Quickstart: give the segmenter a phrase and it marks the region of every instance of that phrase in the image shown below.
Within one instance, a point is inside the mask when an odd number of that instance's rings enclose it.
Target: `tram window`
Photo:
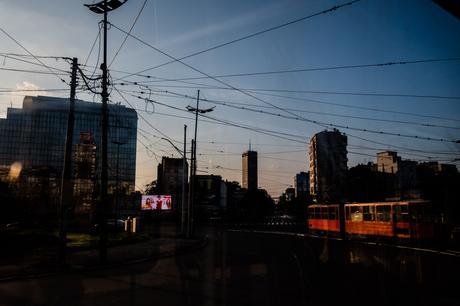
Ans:
[[[317,219],[320,219],[320,209],[321,208],[317,207],[315,208],[314,209],[314,215],[315,217],[313,218]]]
[[[346,208],[346,220],[350,220],[351,219],[350,212],[350,208],[348,205]]]
[[[351,220],[354,222],[359,222],[363,221],[363,212],[362,207],[358,206],[352,206],[351,209]]]
[[[329,214],[328,219],[332,220],[336,220],[337,219],[336,214],[337,216],[336,209],[338,208],[334,207],[329,207]]]
[[[328,207],[322,207],[321,212],[321,219],[326,219],[327,221],[328,217]]]
[[[308,218],[311,219],[315,219],[314,208],[308,208]]]
[[[391,212],[391,206],[389,205],[380,205],[376,206],[376,220],[379,221],[389,222],[391,220],[390,216]]]
[[[394,206],[395,209],[396,221],[401,222],[407,222],[409,221],[408,206],[406,205],[398,205]]]
[[[366,221],[374,221],[375,219],[375,206],[363,206],[363,220]]]

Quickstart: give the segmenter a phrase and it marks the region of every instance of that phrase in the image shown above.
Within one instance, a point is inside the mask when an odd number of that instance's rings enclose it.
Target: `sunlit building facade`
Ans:
[[[310,171],[310,194],[319,202],[334,202],[342,200],[344,185],[347,173],[347,136],[335,129],[332,131],[323,131],[314,135],[311,139],[309,149]]]
[[[63,167],[69,100],[65,98],[46,97],[42,96],[34,97],[24,97],[23,108],[8,108],[6,118],[0,120],[0,168],[4,169],[1,179],[8,180],[16,185],[17,194],[24,197],[43,197],[48,204],[56,204],[59,198],[61,176]],[[75,199],[84,194],[97,199],[100,174],[101,117],[101,104],[76,100],[75,107],[75,119],[72,152],[73,187]],[[118,182],[119,190],[127,194],[134,192],[135,176],[136,148],[137,115],[135,110],[119,105],[109,105],[108,154],[109,174],[108,189],[109,194],[113,194]]]

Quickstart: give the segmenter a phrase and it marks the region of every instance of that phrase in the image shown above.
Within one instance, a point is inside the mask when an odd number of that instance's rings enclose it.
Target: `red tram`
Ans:
[[[402,239],[417,240],[433,239],[434,235],[434,224],[433,215],[431,211],[431,205],[430,201],[416,200],[414,201],[382,202],[349,204],[344,204],[344,217],[340,212],[339,205],[335,204],[331,205],[311,205],[308,209],[308,226],[310,231],[320,233],[340,234],[340,226],[343,221],[344,224],[344,231],[347,236],[358,236],[365,237],[369,236],[398,238]]]

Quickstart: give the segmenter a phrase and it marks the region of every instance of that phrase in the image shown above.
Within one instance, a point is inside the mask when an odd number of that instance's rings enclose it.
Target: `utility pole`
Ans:
[[[185,222],[186,202],[186,198],[187,200],[186,193],[186,188],[187,178],[186,171],[187,167],[186,152],[186,147],[187,129],[187,125],[184,125],[184,138],[183,155],[183,159],[182,180],[182,195],[181,216],[181,234],[184,235],[185,231]]]
[[[58,262],[59,266],[65,265],[66,257],[66,242],[67,238],[66,225],[67,212],[69,207],[69,203],[72,199],[73,190],[72,173],[71,167],[72,155],[73,135],[74,127],[75,99],[77,80],[78,58],[72,58],[72,67],[70,89],[69,110],[68,115],[66,135],[64,159],[64,165],[61,180],[59,220],[59,239]]]
[[[187,229],[186,236],[187,238],[191,238],[192,234],[192,208],[194,200],[193,198],[194,194],[193,195],[194,183],[193,177],[194,159],[194,153],[195,141],[193,138],[191,141],[191,156],[190,175],[189,196],[187,208]]]
[[[108,117],[107,106],[109,94],[107,89],[108,85],[107,56],[107,13],[123,5],[128,0],[105,0],[95,4],[85,5],[93,12],[99,14],[103,14],[103,31],[104,35],[103,48],[103,62],[100,67],[102,71],[102,91],[101,95],[102,99],[102,129],[101,152],[101,169],[100,200],[97,209],[97,217],[100,233],[99,245],[100,257],[100,262],[105,263],[107,259],[107,232],[106,215],[108,204],[107,198],[108,180],[107,135],[108,137]]]
[[[198,90],[197,93],[196,108],[190,107],[192,106],[187,106],[187,110],[191,112],[195,112],[195,127],[194,140],[192,140],[192,153],[191,168],[190,191],[190,201],[189,203],[191,216],[189,216],[190,223],[189,228],[190,226],[190,236],[192,236],[194,231],[194,214],[195,196],[196,174],[197,164],[196,157],[197,135],[198,113],[203,114],[213,111],[215,107],[207,109],[199,109],[200,94],[200,90]]]

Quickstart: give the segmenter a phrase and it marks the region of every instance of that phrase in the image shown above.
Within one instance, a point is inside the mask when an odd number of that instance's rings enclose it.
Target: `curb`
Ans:
[[[178,250],[161,253],[154,255],[146,257],[130,260],[124,262],[95,266],[71,266],[63,271],[59,271],[47,272],[31,274],[25,274],[13,275],[5,277],[0,277],[0,282],[6,282],[22,280],[44,278],[61,274],[73,274],[77,273],[95,271],[108,269],[117,267],[137,264],[153,260],[163,259],[166,258],[183,255],[203,248],[207,245],[209,240],[207,235],[197,240],[196,243],[188,247],[179,248]]]

